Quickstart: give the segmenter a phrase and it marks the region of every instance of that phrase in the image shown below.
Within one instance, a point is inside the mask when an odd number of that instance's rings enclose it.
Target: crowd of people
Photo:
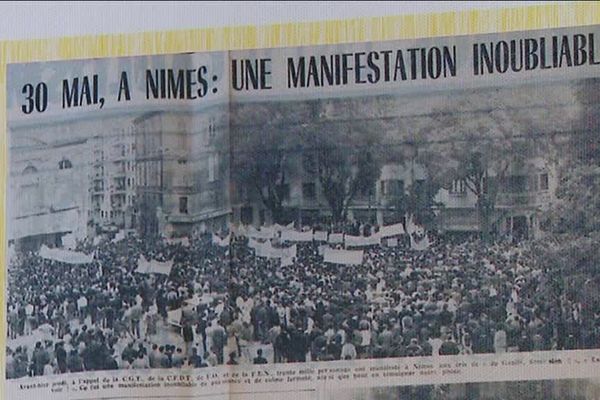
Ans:
[[[33,252],[21,252],[9,265],[7,378],[98,370],[152,368],[197,368],[228,364],[253,364],[482,353],[600,347],[600,313],[583,303],[536,258],[531,243],[485,243],[473,238],[435,237],[427,250],[415,251],[401,236],[397,246],[374,245],[365,249],[363,262],[358,265],[324,264],[317,242],[297,243],[297,254],[292,264],[283,266],[280,259],[257,257],[245,236],[231,236],[230,246],[215,245],[210,234],[192,234],[187,245],[130,236],[118,242],[80,243],[77,250],[96,256],[93,264],[75,265],[45,259]],[[146,274],[136,271],[141,255],[149,260],[174,261],[170,274]],[[354,234],[366,231],[357,225],[343,228]]]

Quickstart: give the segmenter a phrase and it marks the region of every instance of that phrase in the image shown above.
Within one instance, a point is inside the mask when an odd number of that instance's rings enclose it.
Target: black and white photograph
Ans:
[[[599,247],[600,219],[599,78],[512,81],[488,86],[415,91],[324,92],[318,97],[235,99],[224,72],[214,78],[213,98],[196,104],[133,102],[120,108],[110,102],[100,111],[71,110],[29,119],[9,118],[8,290],[7,301],[8,330],[6,375],[8,379],[105,370],[206,368],[221,365],[244,365],[585,349],[600,349]],[[62,78],[112,71],[112,90],[119,93],[119,70],[151,70],[132,79],[131,85],[151,92],[166,68],[194,68],[197,55],[204,64],[227,71],[227,53],[178,55],[11,65],[9,69],[8,108],[21,108],[23,80],[38,76],[60,88]],[[431,399],[455,399],[436,392],[431,390]],[[364,399],[392,398],[375,394]]]

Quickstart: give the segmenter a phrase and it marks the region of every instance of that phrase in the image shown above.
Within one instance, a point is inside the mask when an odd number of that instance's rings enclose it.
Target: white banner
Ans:
[[[255,255],[259,257],[267,257],[267,258],[271,256],[272,248],[270,241],[263,242],[265,243],[255,242],[257,243],[254,248],[255,250]]]
[[[367,237],[346,235],[345,238],[345,243],[346,247],[365,247],[370,246],[379,245],[381,241],[381,237],[377,234],[375,234]]]
[[[138,266],[136,272],[144,274],[159,274],[170,275],[171,270],[173,265],[173,261],[171,260],[163,262],[155,260],[147,260],[142,254],[138,260]]]
[[[339,264],[350,265],[357,265],[362,263],[363,255],[363,250],[340,250],[328,248],[325,248],[323,252],[324,262]]]
[[[398,239],[396,238],[387,238],[386,241],[386,246],[389,247],[397,247],[398,245]]]
[[[313,239],[316,241],[321,241],[326,242],[328,238],[328,232],[324,231],[315,231],[313,235]]]
[[[297,249],[296,245],[286,248],[274,248],[269,240],[263,243],[255,242],[253,244],[255,251],[255,255],[260,257],[275,258],[291,258],[296,257]]]
[[[43,244],[39,252],[39,256],[42,258],[70,264],[88,264],[93,262],[94,255],[87,255],[83,253],[79,252],[72,251],[64,249],[49,248]]]
[[[328,243],[335,244],[339,244],[344,242],[344,234],[342,233],[331,233],[330,235],[329,233]]]
[[[251,226],[246,229],[246,236],[251,238],[260,239],[270,239],[274,237],[274,229],[265,227],[262,228],[264,229],[258,230]]]
[[[379,233],[382,238],[404,234],[405,232],[404,228],[402,223],[399,223],[395,224],[381,227]]]
[[[281,232],[281,241],[302,242],[309,242],[313,240],[313,235],[311,231],[300,232],[293,230],[285,230]]]

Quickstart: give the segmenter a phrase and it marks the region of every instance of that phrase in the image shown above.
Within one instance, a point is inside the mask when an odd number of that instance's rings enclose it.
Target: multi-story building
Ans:
[[[32,121],[12,121],[9,126],[9,219],[9,239],[36,247],[39,243],[60,244],[61,236],[70,233],[79,239],[106,231],[132,227],[135,222],[135,151],[132,120],[134,114],[117,113],[109,118],[87,113],[74,116],[45,116]]]
[[[135,227],[135,215],[134,210],[135,200],[135,145],[133,125],[130,123],[107,134],[98,134],[91,139],[93,153],[91,198],[92,202],[92,219],[97,222],[99,229],[122,228],[129,229]]]
[[[412,162],[408,162],[404,164],[385,164],[381,169],[380,176],[371,189],[356,194],[348,208],[348,219],[385,225],[402,221],[405,215],[398,212],[398,201],[411,185],[422,185],[427,177],[425,169],[419,164]],[[292,155],[289,164],[295,166],[286,171],[286,181],[283,205],[285,209],[283,222],[297,222],[302,225],[326,219],[332,215],[322,189],[311,163],[304,159],[304,154]],[[255,192],[248,184],[240,183],[234,186],[239,190],[234,194],[235,202],[233,208],[233,221],[237,223],[261,225],[273,222],[269,212]]]
[[[164,111],[147,113],[135,119],[134,123],[135,129],[136,192],[137,200],[136,207],[139,212],[137,224],[142,235],[162,235],[170,237],[188,233],[195,229],[205,229],[216,230],[226,227],[231,210],[229,199],[229,124],[226,106],[214,105],[199,111],[183,110]]]
[[[539,156],[521,163],[512,163],[502,178],[498,178],[490,171],[491,179],[497,179],[497,193],[491,219],[492,224],[497,232],[519,238],[540,236],[540,215],[552,204],[557,186],[556,166]],[[392,163],[383,165],[379,176],[372,189],[356,195],[348,208],[348,219],[385,225],[403,221],[404,217],[400,201],[404,201],[411,187],[417,190],[425,184],[428,178],[425,167],[415,162],[408,161],[402,164]],[[295,221],[304,224],[326,219],[331,214],[318,180],[308,163],[299,161],[304,157],[298,154],[287,173],[284,206],[287,210],[284,222]],[[443,232],[476,232],[481,230],[476,197],[463,180],[456,180],[447,188],[440,189],[434,199],[437,229]],[[242,184],[242,189],[236,196],[237,204],[233,208],[233,218],[235,222],[259,225],[271,222],[269,212],[259,198]]]

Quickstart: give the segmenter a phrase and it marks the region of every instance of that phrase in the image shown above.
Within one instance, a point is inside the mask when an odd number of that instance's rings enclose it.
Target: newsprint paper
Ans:
[[[600,25],[571,28],[377,42],[8,64],[7,72],[8,186],[7,236],[8,242],[6,371],[8,399],[283,399],[600,399]]]

